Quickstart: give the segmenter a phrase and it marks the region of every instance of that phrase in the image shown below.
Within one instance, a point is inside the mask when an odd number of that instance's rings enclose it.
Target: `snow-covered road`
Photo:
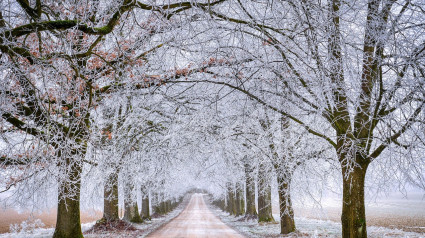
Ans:
[[[182,213],[170,222],[148,236],[153,238],[168,237],[166,238],[177,237],[184,237],[188,238],[197,237],[218,237],[237,238],[244,237],[225,224],[211,212],[205,203],[202,194],[193,194],[188,205]]]

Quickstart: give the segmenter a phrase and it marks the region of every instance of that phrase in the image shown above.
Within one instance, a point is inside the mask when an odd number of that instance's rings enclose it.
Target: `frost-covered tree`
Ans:
[[[173,16],[181,14],[194,6],[195,2],[177,2],[162,4],[154,4],[128,0],[108,2],[98,1],[28,1],[2,1],[0,8],[1,92],[1,112],[2,133],[6,137],[20,137],[19,141],[2,140],[8,144],[2,152],[2,164],[26,166],[20,172],[7,174],[3,185],[7,189],[38,176],[53,176],[59,185],[57,222],[54,237],[82,237],[79,206],[81,177],[85,161],[85,156],[90,145],[92,115],[104,97],[119,88],[131,88],[138,89],[160,85],[171,76],[166,75],[162,78],[145,74],[142,69],[146,57],[152,50],[163,46],[166,40],[159,38],[155,41],[145,41],[152,37],[179,25],[179,20],[174,20]],[[187,75],[192,71],[172,71],[172,77]],[[198,3],[199,6],[213,5],[219,2]]]
[[[228,38],[240,36],[239,41],[224,42],[229,48],[233,47],[236,57],[254,59],[233,73],[213,71],[214,78],[199,81],[225,85],[254,99],[304,128],[307,132],[318,137],[333,147],[340,165],[343,182],[343,206],[342,217],[343,237],[367,237],[364,200],[364,185],[367,169],[371,163],[389,151],[398,152],[397,160],[405,160],[413,157],[411,151],[419,149],[411,142],[421,140],[418,131],[423,126],[424,98],[424,29],[422,25],[424,17],[421,1],[376,0],[349,2],[334,0],[330,1],[258,1],[254,2],[236,1],[227,2],[231,12],[226,8],[204,8],[220,25],[220,29],[228,29]],[[416,169],[401,172],[410,177],[414,173],[418,179],[423,179],[422,164],[408,163]]]
[[[269,197],[268,184],[273,168],[277,176],[281,202],[287,224],[282,233],[293,231],[293,214],[290,207],[291,176],[307,158],[316,156],[316,145],[320,151],[332,147],[334,157],[341,169],[343,200],[342,224],[344,237],[366,237],[364,186],[367,169],[384,160],[388,161],[384,171],[392,171],[408,182],[424,188],[425,180],[423,173],[425,85],[424,74],[424,12],[421,0],[302,1],[248,1],[232,0],[172,2],[163,3],[126,0],[109,2],[91,1],[10,0],[0,2],[0,98],[1,152],[0,165],[6,168],[1,174],[0,186],[24,200],[26,191],[58,185],[58,215],[55,237],[82,237],[79,214],[80,190],[83,175],[103,180],[105,203],[105,219],[118,219],[118,191],[125,191],[127,211],[135,211],[137,192],[142,187],[151,194],[156,207],[163,212],[168,210],[169,202],[184,193],[191,186],[199,186],[208,179],[216,184],[210,187],[218,196],[231,195],[232,213],[239,214],[240,181],[246,181],[247,215],[255,216],[254,173],[260,170],[257,176],[259,188],[265,185]],[[255,107],[253,101],[265,107],[274,117],[268,119]],[[300,153],[298,143],[315,145],[306,153]],[[301,136],[290,128],[310,136]],[[266,220],[272,216],[269,209]]]
[[[264,153],[272,163],[277,180],[277,188],[279,200],[280,221],[281,229],[281,234],[287,234],[295,231],[294,211],[292,205],[291,188],[296,170],[307,165],[314,159],[318,159],[330,149],[321,144],[315,137],[307,133],[300,127],[279,114],[272,112],[270,116],[266,109],[264,117],[259,122],[260,126],[263,130],[263,133],[259,135],[260,140],[254,145],[261,148]]]

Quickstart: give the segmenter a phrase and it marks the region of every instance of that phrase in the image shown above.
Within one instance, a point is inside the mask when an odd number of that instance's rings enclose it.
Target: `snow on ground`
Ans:
[[[25,221],[20,224],[16,224],[12,226],[11,227],[11,232],[9,233],[0,234],[0,238],[51,238],[54,232],[54,228],[43,228],[44,224],[38,219],[37,219],[33,222],[27,222]],[[96,222],[93,222],[89,223],[83,223],[82,226],[82,231],[84,232],[90,229],[95,223]]]
[[[251,220],[245,221],[242,216],[238,217],[231,216],[227,213],[220,210],[219,208],[213,207],[212,209],[215,214],[219,216],[221,220],[244,235],[251,238],[258,237],[341,237],[341,224],[339,223],[328,220],[322,220],[300,217],[296,217],[295,220],[297,228],[297,232],[287,236],[279,235],[280,229],[279,218],[275,216],[276,222],[270,223],[263,223],[259,224],[256,220]],[[372,238],[395,237],[418,238],[424,238],[425,234],[421,233],[409,232],[397,229],[393,229],[381,227],[370,226],[368,229],[368,237]]]
[[[401,194],[397,193],[390,194],[388,197],[381,197],[374,199],[366,199],[366,221],[369,226],[375,226],[380,227],[393,228],[412,232],[425,233],[425,200],[422,193],[416,192],[411,192],[407,198]],[[330,220],[338,223],[340,220],[342,208],[342,198],[339,196],[329,196],[321,200],[321,206],[309,204],[295,204],[294,212],[296,216],[322,220]],[[273,212],[275,216],[278,216],[278,201],[273,201]]]
[[[368,214],[373,218],[386,217],[392,225],[396,219],[398,223],[403,224],[403,230],[391,225],[386,227],[378,226],[368,226],[368,237],[376,238],[387,237],[425,238],[425,232],[412,232],[417,230],[421,231],[425,231],[425,223],[420,219],[415,218],[424,216],[423,204],[423,200],[419,199],[408,202],[405,200],[390,199],[377,203],[372,203],[368,205]],[[288,237],[341,237],[341,224],[338,222],[339,216],[340,207],[334,205],[340,201],[333,201],[325,204],[324,209],[327,209],[326,220],[323,216],[319,219],[310,217],[298,216],[295,219],[298,232]],[[278,222],[265,224],[259,224],[255,221],[246,221],[238,217],[231,216],[217,208],[209,204],[207,199],[205,199],[210,208],[221,220],[247,237],[282,237],[279,235],[280,227]],[[154,230],[165,224],[178,215],[184,209],[191,195],[187,195],[182,203],[174,210],[165,216],[153,219],[142,224],[134,224],[138,231],[132,231],[115,233],[95,234],[86,232],[94,225],[94,222],[82,224],[82,228],[86,238],[107,237],[144,237]],[[36,219],[31,222],[27,221],[11,226],[11,233],[0,234],[0,238],[21,238],[32,237],[39,238],[52,236],[55,228],[43,228],[43,223]],[[415,222],[405,221],[405,217],[410,216]],[[412,231],[407,230],[405,224],[410,224],[413,229]],[[274,214],[276,221],[279,220],[278,214]]]
[[[30,212],[32,211],[24,210],[20,211],[16,209],[12,209],[2,210],[0,207],[0,234],[10,232],[12,227],[14,231],[15,230],[30,229],[31,227],[38,228],[50,228],[55,226],[57,216],[56,215],[56,209],[46,210],[42,212],[38,211]],[[102,212],[98,210],[92,209],[86,209],[81,211],[81,223],[90,223],[96,221],[102,217]]]
[[[124,231],[104,233],[101,234],[97,233],[87,233],[93,226],[96,222],[84,223],[82,225],[82,229],[85,238],[96,238],[100,237],[104,238],[111,237],[109,238],[130,237],[144,237],[161,226],[167,223],[172,219],[179,215],[184,208],[187,204],[190,197],[190,195],[186,195],[182,202],[179,206],[169,213],[163,216],[158,217],[154,218],[150,221],[146,221],[141,224],[133,224],[137,231]],[[37,219],[32,222],[27,222],[25,221],[20,224],[15,224],[11,226],[11,231],[8,233],[0,234],[0,238],[51,238],[54,232],[54,228],[43,228],[44,224],[38,219]]]
[[[242,216],[238,217],[231,216],[226,212],[224,212],[220,209],[208,203],[211,210],[224,222],[247,237],[341,237],[342,230],[341,223],[327,219],[318,219],[307,217],[295,216],[295,223],[298,231],[288,236],[280,235],[279,215],[275,214],[274,215],[276,222],[270,223],[263,223],[259,224],[256,220],[244,220]],[[419,232],[404,231],[400,229],[374,226],[368,226],[368,237],[375,238],[405,237],[406,238],[425,238],[425,232]],[[412,206],[417,207],[416,212],[420,215],[424,214],[424,210],[421,210],[421,206]],[[397,212],[397,210],[390,210],[389,213]],[[423,227],[416,227],[424,229],[425,228],[425,224],[422,224]],[[395,204],[400,204],[399,201]],[[399,205],[393,205],[394,207]]]

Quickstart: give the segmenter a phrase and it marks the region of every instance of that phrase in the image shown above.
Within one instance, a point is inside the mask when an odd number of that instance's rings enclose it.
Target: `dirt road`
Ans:
[[[182,213],[166,225],[149,235],[148,237],[155,238],[166,238],[177,237],[182,238],[207,237],[214,238],[212,237],[220,238],[224,237],[231,238],[242,238],[242,236],[225,224],[209,210],[204,201],[202,194],[193,194],[188,205]]]

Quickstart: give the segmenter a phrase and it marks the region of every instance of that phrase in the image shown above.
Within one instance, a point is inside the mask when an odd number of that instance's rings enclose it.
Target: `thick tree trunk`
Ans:
[[[225,200],[223,199],[217,199],[219,200],[214,200],[212,203],[218,207],[222,210],[225,211],[226,207],[225,206]]]
[[[234,192],[232,184],[229,183],[227,186],[228,190],[227,203],[227,213],[228,211],[230,215],[235,215],[236,213],[236,205],[235,192]]]
[[[167,205],[166,201],[162,201],[160,204],[160,214],[166,214],[167,212]]]
[[[271,173],[265,169],[263,164],[260,164],[259,170],[258,189],[258,221],[261,222],[270,222],[274,221],[274,219],[272,215],[271,194],[271,187],[269,179],[269,176],[267,176]]]
[[[164,197],[162,193],[159,193],[155,195],[155,197],[156,205],[155,203],[154,213],[160,215],[165,214],[165,201],[163,201]]]
[[[244,194],[242,190],[241,193],[242,191],[240,203],[241,211],[241,215],[244,215],[245,213],[245,200],[243,196],[244,196]]]
[[[291,176],[288,173],[285,179],[285,175],[279,175],[279,172],[278,174],[277,181],[278,185],[279,201],[280,219],[281,234],[287,234],[295,231],[294,213],[291,200],[290,191],[290,180],[287,176]]]
[[[149,206],[150,205],[149,202],[149,196],[147,193],[143,199],[142,197],[142,206],[141,215],[143,220],[151,220]]]
[[[223,211],[227,210],[226,209],[226,203],[225,199],[221,200],[220,201],[220,205]]]
[[[78,163],[73,163],[67,158],[67,166],[70,171],[68,171],[69,178],[64,181],[61,181],[59,185],[58,202],[57,218],[55,231],[52,238],[77,238],[84,237],[81,230],[80,215],[80,196],[81,178],[82,168]]]
[[[236,186],[236,216],[240,216],[244,214],[245,213],[244,196],[243,190],[243,186],[241,183],[237,183]]]
[[[139,214],[138,209],[137,202],[133,199],[132,194],[132,192],[134,188],[131,184],[127,184],[125,189],[124,190],[124,206],[125,208],[123,220],[125,220],[131,222],[139,223],[143,222]]]
[[[257,219],[257,214],[255,202],[255,183],[252,172],[253,172],[252,167],[249,163],[245,163],[245,175],[246,181],[245,179],[246,188],[245,193],[246,199],[246,208],[245,217],[251,219]]]
[[[354,167],[353,171],[348,172],[346,167],[343,167],[342,171],[343,173],[343,194],[342,215],[341,217],[343,238],[367,238],[366,223],[365,209],[364,196],[364,185],[367,165],[363,165],[360,167]]]
[[[108,176],[107,181],[105,181],[104,190],[104,208],[103,217],[102,219],[107,222],[115,220],[119,220],[118,197],[118,173],[114,172]]]
[[[167,213],[171,211],[173,208],[172,209],[172,204],[171,200],[168,200],[167,203]]]
[[[134,202],[125,207],[125,210],[123,219],[130,222],[138,223],[142,223],[143,221],[139,214],[138,209],[137,201],[136,203],[134,200]]]
[[[261,188],[263,189],[259,189],[258,198],[258,221],[261,222],[270,222],[274,221],[274,219],[272,215],[271,196],[271,186],[268,184]],[[262,190],[264,191],[259,191]]]
[[[159,214],[159,195],[157,193],[153,192],[152,195],[151,206],[152,204],[152,210],[153,214]]]

